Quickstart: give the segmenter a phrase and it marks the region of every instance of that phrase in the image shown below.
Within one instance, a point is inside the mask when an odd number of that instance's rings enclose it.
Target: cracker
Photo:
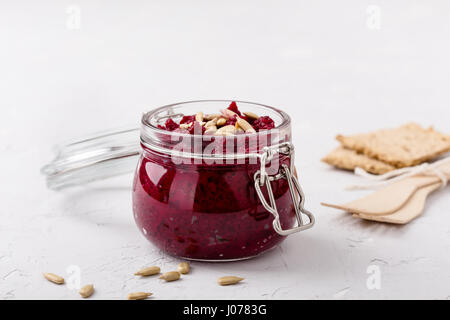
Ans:
[[[414,166],[430,160],[450,151],[450,136],[441,133],[436,131],[431,127],[426,130],[419,125],[414,123],[410,123],[394,129],[386,129],[366,134],[360,134],[349,136],[338,135],[336,139],[345,147],[366,155],[371,158],[377,159],[398,168]]]
[[[369,157],[365,155],[359,154],[355,150],[347,149],[342,147],[338,147],[325,157],[322,161],[338,168],[348,170],[353,170],[358,167],[363,169],[368,172],[375,174],[383,174],[387,172],[391,171],[395,169],[395,167],[383,162]]]

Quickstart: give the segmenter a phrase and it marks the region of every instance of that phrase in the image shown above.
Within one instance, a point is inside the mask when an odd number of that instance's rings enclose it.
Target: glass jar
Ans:
[[[304,207],[304,196],[296,177],[294,162],[294,150],[291,140],[291,124],[289,116],[284,112],[265,105],[238,101],[238,109],[272,117],[275,123],[275,129],[230,136],[195,135],[163,130],[158,127],[169,118],[178,121],[183,116],[202,111],[206,114],[215,113],[227,106],[232,101],[220,100],[188,102],[164,106],[144,114],[141,122],[139,159],[135,173],[132,191],[134,218],[139,229],[148,240],[168,254],[187,259],[207,261],[227,261],[251,258],[269,250],[285,239],[287,235],[312,227],[315,218]],[[92,157],[86,156],[80,169],[85,171],[96,163],[102,167],[110,160],[121,161],[128,157],[136,156],[136,150],[122,141],[121,148],[109,146],[104,154],[91,151],[99,162],[92,161]],[[98,143],[98,137],[110,143],[133,132],[133,130],[122,130],[119,135],[110,133],[100,135],[95,139],[83,139],[83,145],[87,142],[95,147],[99,145],[105,146],[106,142]],[[54,185],[61,187],[69,184],[75,177],[55,179],[55,166],[43,169],[49,177],[53,176]],[[73,175],[73,163],[69,171]],[[76,149],[77,143],[70,145]],[[78,149],[86,151],[84,147]]]

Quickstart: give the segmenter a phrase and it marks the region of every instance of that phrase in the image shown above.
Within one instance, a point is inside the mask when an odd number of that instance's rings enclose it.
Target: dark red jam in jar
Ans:
[[[189,259],[212,261],[239,260],[256,256],[272,248],[284,240],[286,234],[308,228],[315,222],[308,211],[309,223],[305,224],[297,210],[302,208],[303,196],[301,191],[295,195],[290,192],[295,189],[293,173],[293,151],[279,146],[291,146],[290,118],[283,112],[271,107],[252,103],[224,101],[195,101],[162,107],[143,115],[141,135],[142,152],[136,171],[133,187],[133,210],[137,225],[147,239],[168,254]],[[232,135],[208,135],[204,127],[206,120],[180,130],[180,123],[195,122],[192,116],[201,111],[205,114],[215,114],[228,107],[241,117],[257,124],[259,130]],[[259,119],[251,119],[241,112],[259,115]]]

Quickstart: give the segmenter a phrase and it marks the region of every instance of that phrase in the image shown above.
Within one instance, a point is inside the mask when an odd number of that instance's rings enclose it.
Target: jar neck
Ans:
[[[291,142],[291,131],[289,127],[282,131],[275,129],[260,132],[252,134],[246,134],[230,136],[224,136],[173,134],[170,132],[155,132],[150,136],[146,127],[141,129],[141,145],[144,150],[151,150],[168,156],[198,159],[241,159],[250,158],[261,153],[267,147],[273,147],[286,142]]]
[[[227,171],[234,170],[249,170],[253,173],[261,168],[263,155],[268,149],[275,150],[282,150],[283,147],[278,148],[278,146],[269,147],[260,153],[247,153],[217,154],[209,156],[203,155],[202,157],[188,152],[184,153],[178,153],[174,151],[172,154],[162,153],[155,150],[147,148],[146,146],[141,144],[142,150],[142,157],[152,162],[157,163],[166,167],[170,167],[179,168],[185,170],[192,170],[196,171],[205,169],[208,170],[221,170],[226,169]],[[281,163],[291,165],[291,160],[290,156],[283,153],[274,152],[269,161],[267,161],[265,166],[268,173],[275,175],[279,170]]]

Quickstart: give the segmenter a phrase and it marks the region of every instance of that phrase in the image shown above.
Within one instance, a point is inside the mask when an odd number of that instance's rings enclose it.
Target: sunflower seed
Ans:
[[[221,111],[222,115],[226,118],[232,118],[238,115],[234,112],[228,109],[224,109],[222,110]]]
[[[91,284],[83,286],[79,291],[79,293],[83,298],[87,298],[89,297],[93,294],[94,290],[94,286]]]
[[[203,122],[204,116],[203,112],[198,112],[195,117],[196,121],[201,122]]]
[[[247,116],[247,117],[251,119],[255,119],[255,120],[259,118],[259,116],[252,112],[243,112],[243,114]]]
[[[215,118],[209,121],[205,124],[205,128],[207,128],[211,127],[216,126],[217,122],[219,118]]]
[[[226,119],[222,117],[223,118],[219,118],[216,123],[218,125],[216,126],[221,126],[225,125],[227,121]]]
[[[222,127],[216,131],[215,135],[223,135],[234,134],[236,130],[234,125],[228,125],[223,127]]]
[[[143,300],[147,298],[152,295],[152,293],[142,292],[136,292],[134,293],[130,293],[127,298],[129,300]]]
[[[160,279],[162,279],[168,282],[173,281],[180,279],[180,273],[177,271],[169,271],[171,272],[167,272],[160,276]]]
[[[218,118],[222,115],[220,114],[205,114],[204,116],[204,120],[208,121],[212,120],[216,118]]]
[[[233,276],[226,276],[218,279],[218,281],[219,285],[224,286],[229,285],[233,285],[238,283],[243,280],[244,280],[244,278]]]
[[[238,118],[236,124],[240,127],[247,133],[254,133],[256,132],[254,128],[245,120],[240,118]]]
[[[43,273],[43,275],[47,280],[56,284],[64,284],[64,278],[59,276],[52,273]]]
[[[141,276],[148,276],[158,274],[160,273],[160,268],[156,266],[150,266],[152,267],[147,267],[140,270],[135,273],[134,275]]]
[[[192,126],[193,122],[189,122],[191,123],[184,123],[179,125],[180,128],[183,129],[188,129]]]
[[[188,262],[181,262],[178,266],[178,270],[181,274],[185,274],[189,273],[190,269],[190,266]]]
[[[217,131],[217,127],[215,126],[211,126],[209,127],[205,130],[204,135],[212,135]]]

